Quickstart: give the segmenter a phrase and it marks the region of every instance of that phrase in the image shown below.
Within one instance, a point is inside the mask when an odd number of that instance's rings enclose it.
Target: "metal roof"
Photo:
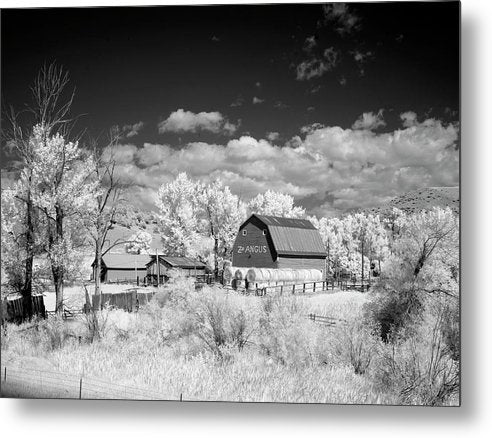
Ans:
[[[125,254],[108,253],[101,258],[105,266],[110,269],[135,269],[135,262],[138,269],[146,269],[146,265],[150,260],[150,256],[147,254],[134,255],[125,253]]]
[[[159,255],[159,259],[176,268],[194,268],[201,269],[206,267],[206,264],[196,260],[186,257],[171,256],[167,256]],[[149,260],[148,264],[154,262],[156,257],[152,255],[150,260]]]
[[[254,214],[253,216],[255,216],[261,220],[264,223],[269,226],[275,226],[293,228],[311,229],[315,229],[314,225],[307,219],[303,219],[280,217]]]
[[[279,255],[321,256],[326,256],[326,250],[319,232],[309,220],[259,215],[252,215],[246,222],[255,216],[266,225],[273,242],[275,249]]]

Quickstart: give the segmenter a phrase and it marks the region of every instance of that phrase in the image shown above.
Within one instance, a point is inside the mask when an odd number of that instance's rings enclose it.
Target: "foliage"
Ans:
[[[186,173],[180,173],[175,180],[167,184],[162,185],[159,191],[157,206],[159,210],[159,226],[164,246],[170,254],[184,256],[197,257],[207,262],[217,270],[224,259],[230,258],[233,244],[237,230],[245,218],[245,207],[238,197],[230,192],[229,187],[223,185],[221,181],[216,181],[206,185],[200,182],[189,179]],[[214,261],[210,262],[211,254]]]
[[[159,210],[159,228],[164,246],[170,254],[181,256],[195,256],[194,244],[199,239],[199,216],[200,206],[198,202],[198,196],[202,185],[189,179],[186,173],[180,173],[175,180],[160,187],[156,204]]]
[[[149,250],[150,248],[150,244],[152,240],[152,236],[147,231],[140,230],[130,237],[128,242],[125,245],[125,249],[127,253],[132,254],[140,254]]]
[[[253,213],[264,215],[293,218],[301,218],[305,217],[306,213],[304,208],[298,206],[294,206],[294,199],[292,196],[271,190],[267,190],[264,194],[260,193],[248,203],[249,210]]]

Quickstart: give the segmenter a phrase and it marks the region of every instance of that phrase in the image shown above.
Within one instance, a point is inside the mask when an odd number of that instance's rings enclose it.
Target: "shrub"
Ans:
[[[422,323],[417,325],[415,334],[411,337],[405,336],[400,336],[394,339],[394,343],[383,346],[374,375],[375,381],[383,388],[392,390],[398,394],[399,402],[403,404],[432,405],[443,405],[458,394],[459,388],[459,362],[454,360],[445,342],[443,328],[445,321],[445,315],[442,309],[433,309],[425,313]]]
[[[378,354],[379,350],[378,327],[373,325],[369,321],[354,320],[347,323],[339,325],[336,329],[333,337],[334,341],[334,349],[336,354],[343,362],[351,365],[356,374],[364,374],[369,368],[371,363]]]
[[[226,356],[224,353],[229,347],[233,346],[239,350],[243,349],[256,327],[256,319],[254,306],[246,306],[244,301],[243,301],[233,293],[225,295],[223,290],[215,288],[204,288],[202,292],[196,293],[188,302],[187,309],[189,313],[193,318],[196,336],[205,344],[208,349],[218,357],[222,359]]]
[[[328,355],[323,349],[326,338],[323,330],[319,325],[315,324],[307,318],[307,312],[301,300],[296,297],[284,297],[269,298],[264,303],[260,323],[259,344],[264,353],[280,364],[295,367],[305,366],[316,363],[328,362]]]

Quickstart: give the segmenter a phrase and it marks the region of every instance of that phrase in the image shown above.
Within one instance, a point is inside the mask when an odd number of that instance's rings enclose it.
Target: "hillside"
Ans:
[[[450,207],[454,212],[459,213],[460,209],[459,187],[429,187],[412,191],[394,198],[389,203],[363,210],[373,214],[379,214],[387,212],[393,208],[397,208],[409,213],[431,209],[434,207]]]

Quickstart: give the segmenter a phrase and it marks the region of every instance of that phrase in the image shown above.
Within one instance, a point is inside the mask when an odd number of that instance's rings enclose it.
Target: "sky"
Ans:
[[[80,116],[76,126],[95,137],[104,135],[113,124],[122,128],[123,136],[117,148],[119,178],[131,184],[129,199],[139,208],[152,209],[159,186],[184,171],[195,178],[207,181],[219,178],[246,201],[269,188],[289,194],[311,214],[332,216],[348,209],[375,206],[401,194],[423,187],[459,185],[459,2],[308,4],[291,5],[144,7],[1,10],[2,103],[21,108],[29,99],[29,87],[43,63],[55,61],[67,69],[76,92],[72,113]],[[2,144],[2,170],[11,169],[16,157]]]

